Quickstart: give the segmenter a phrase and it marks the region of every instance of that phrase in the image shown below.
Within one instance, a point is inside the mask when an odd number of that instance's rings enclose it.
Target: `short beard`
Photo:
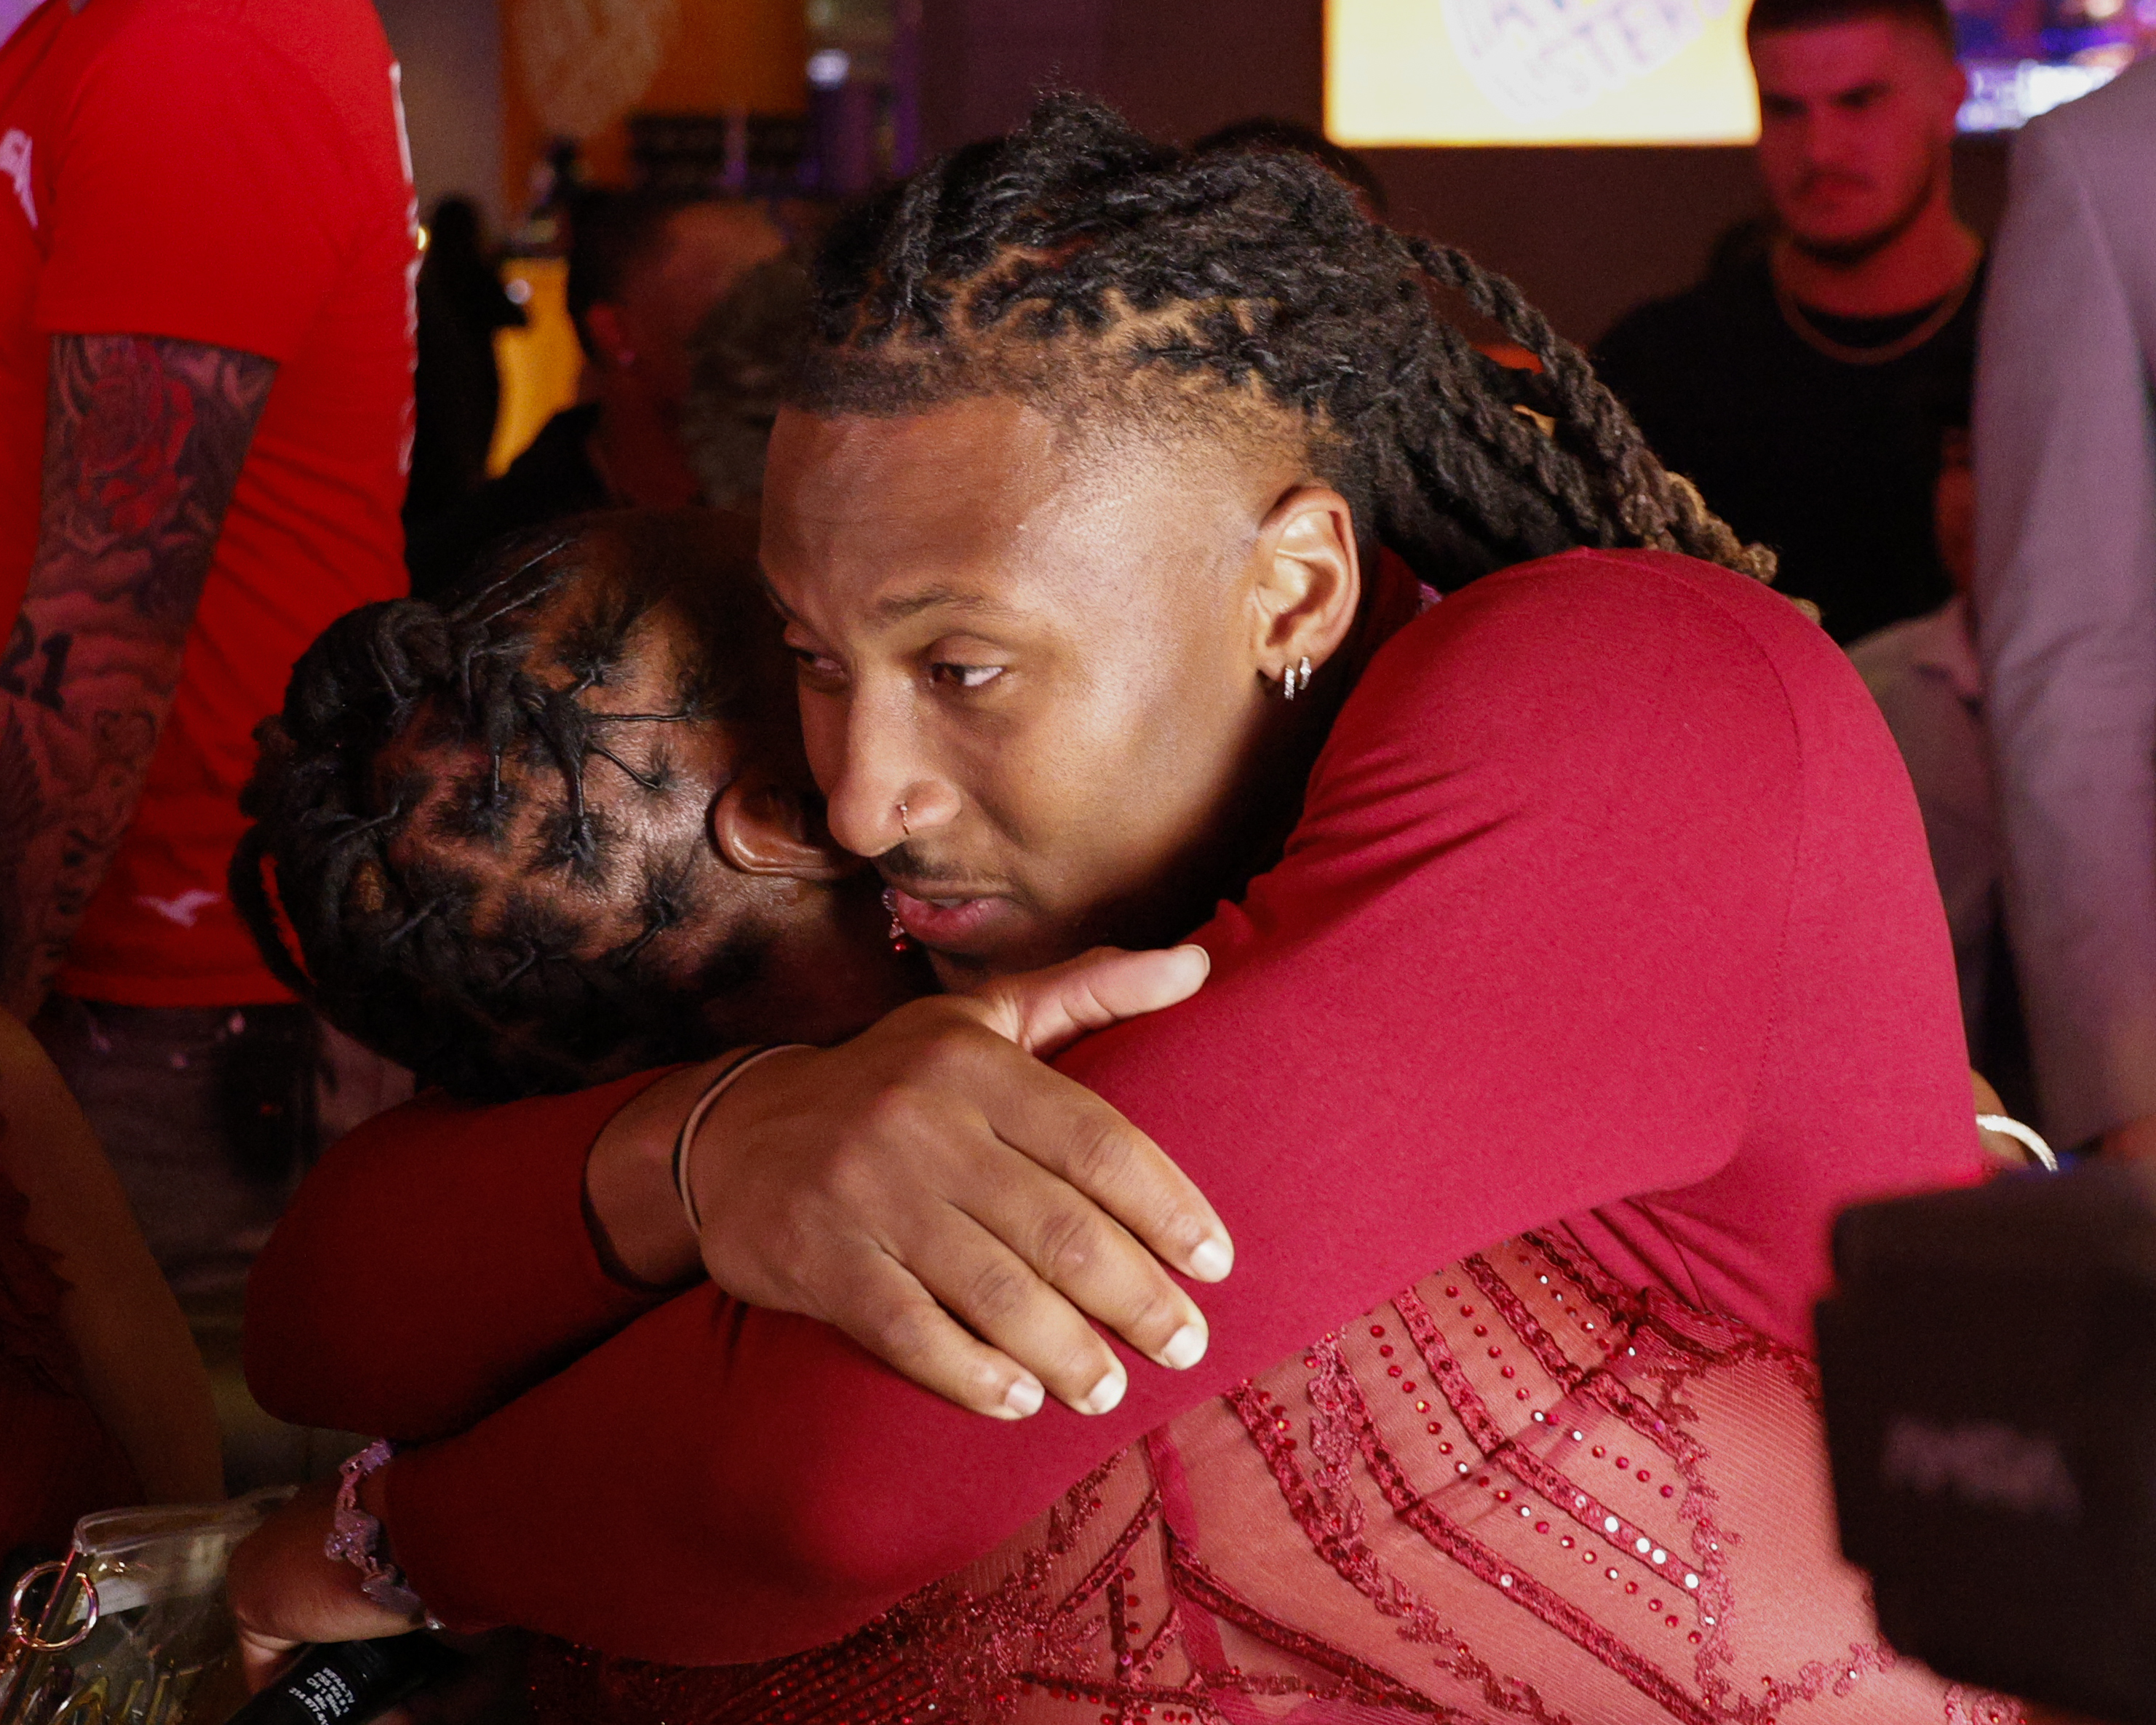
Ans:
[[[1785,229],[1791,246],[1810,260],[1831,269],[1850,270],[1861,265],[1896,242],[1912,227],[1931,202],[1941,180],[1941,163],[1936,157],[1918,191],[1904,207],[1879,227],[1864,234],[1850,239],[1829,241],[1814,240]]]

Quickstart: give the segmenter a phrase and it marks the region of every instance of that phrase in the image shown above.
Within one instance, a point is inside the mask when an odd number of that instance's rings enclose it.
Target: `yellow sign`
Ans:
[[[1650,144],[1748,144],[1758,136],[1757,94],[1743,40],[1746,0],[1327,0],[1325,75],[1327,135],[1345,146]]]

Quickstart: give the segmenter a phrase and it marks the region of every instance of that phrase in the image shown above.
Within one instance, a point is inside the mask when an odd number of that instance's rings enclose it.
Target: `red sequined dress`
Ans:
[[[1260,1722],[1531,1721],[1539,1725],[1821,1720],[2007,1725],[2022,1717],[2011,1702],[1943,1683],[1879,1640],[1860,1576],[1837,1558],[1810,1360],[1754,1331],[1618,1285],[1560,1233],[1527,1235],[1448,1267],[1346,1329],[1111,1458],[993,1556],[916,1594],[840,1643],[759,1666],[670,1668],[549,1643],[539,1650],[532,1689],[541,1725],[1260,1725]]]

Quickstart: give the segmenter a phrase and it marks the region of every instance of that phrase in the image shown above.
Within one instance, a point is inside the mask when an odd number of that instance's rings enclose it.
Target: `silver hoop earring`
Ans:
[[[1312,675],[1311,662],[1307,657],[1303,657],[1298,666],[1287,667],[1283,672],[1282,683],[1283,698],[1291,703],[1301,692],[1308,688]]]
[[[903,835],[910,839],[911,832],[908,822],[908,807],[905,802],[901,801],[896,805],[896,810],[900,821]]]

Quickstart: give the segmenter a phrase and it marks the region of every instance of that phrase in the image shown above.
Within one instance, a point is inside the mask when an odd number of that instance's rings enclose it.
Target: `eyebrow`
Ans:
[[[887,624],[901,621],[931,610],[946,608],[977,615],[1006,616],[1017,615],[1012,608],[983,595],[937,584],[911,593],[893,595],[880,600],[871,608],[871,615],[877,622]],[[803,620],[779,595],[767,573],[758,569],[758,580],[770,602],[783,618],[796,624]]]

